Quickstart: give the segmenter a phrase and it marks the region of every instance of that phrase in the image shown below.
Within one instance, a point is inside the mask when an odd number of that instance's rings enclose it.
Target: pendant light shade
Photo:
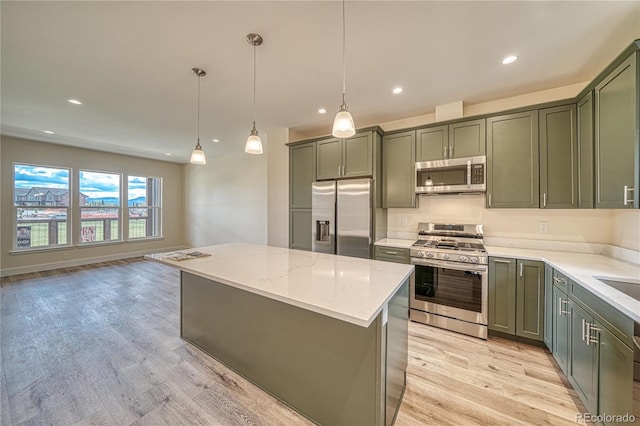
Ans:
[[[200,121],[200,78],[206,76],[206,72],[199,68],[192,68],[192,72],[198,77],[197,112],[197,142],[195,147],[191,155],[190,162],[194,164],[198,164],[202,165],[206,164],[206,157],[204,152],[200,144],[200,139],[199,135],[200,129],[199,125]]]
[[[342,48],[343,70],[343,79],[342,102],[339,110],[335,117],[332,132],[332,136],[339,138],[346,138],[355,135],[355,126],[353,118],[351,114],[348,110],[345,102],[346,88],[346,71],[345,52],[346,38],[345,9],[345,0],[342,1],[342,15],[343,33]]]
[[[261,140],[256,129],[255,121],[256,109],[255,105],[256,93],[256,47],[261,45],[263,43],[263,39],[259,34],[251,33],[246,36],[247,43],[253,46],[253,123],[253,127],[245,145],[245,152],[249,154],[263,154],[263,149]]]

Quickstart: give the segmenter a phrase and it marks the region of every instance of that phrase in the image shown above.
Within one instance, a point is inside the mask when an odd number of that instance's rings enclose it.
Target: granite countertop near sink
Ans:
[[[640,265],[620,260],[602,254],[568,252],[492,246],[485,246],[489,256],[505,257],[522,259],[543,261],[567,276],[574,281],[633,319],[636,322],[640,323],[640,302],[594,277],[614,281],[620,281],[640,284]]]

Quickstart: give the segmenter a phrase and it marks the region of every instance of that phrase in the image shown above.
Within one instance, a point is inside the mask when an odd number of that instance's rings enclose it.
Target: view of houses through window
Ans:
[[[80,223],[75,225],[71,221],[71,211],[74,207],[74,195],[71,191],[72,169],[22,164],[14,164],[14,204],[17,231],[13,249],[43,248],[67,245],[74,243],[85,244],[122,240],[123,224],[122,220],[123,212],[122,194],[123,174],[111,173],[82,170],[78,172],[78,203]],[[126,189],[128,216],[124,227],[127,231],[126,238],[137,239],[161,236],[161,177],[128,176]],[[75,236],[72,241],[72,229]]]

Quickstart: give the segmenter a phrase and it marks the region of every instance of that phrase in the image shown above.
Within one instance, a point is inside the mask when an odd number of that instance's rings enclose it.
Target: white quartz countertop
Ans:
[[[492,246],[485,246],[489,256],[494,256],[544,261],[554,268],[561,272],[637,322],[640,322],[640,302],[593,277],[604,278],[608,280],[634,282],[640,286],[640,265],[635,264],[603,255],[597,254],[515,248]]]
[[[178,268],[183,271],[331,317],[364,327],[369,326],[404,282],[414,271],[414,266],[401,264],[252,244],[234,243],[198,248],[176,252],[146,255],[145,258]],[[210,254],[209,256],[179,261],[170,259],[172,254],[195,252]]]

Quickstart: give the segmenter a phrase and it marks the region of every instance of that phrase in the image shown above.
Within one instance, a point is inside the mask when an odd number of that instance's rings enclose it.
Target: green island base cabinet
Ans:
[[[545,341],[562,371],[566,374],[572,386],[589,413],[595,415],[606,415],[615,422],[603,424],[616,424],[616,416],[622,419],[632,413],[633,377],[633,320],[612,307],[560,272],[547,266],[547,275],[552,270],[551,279],[545,280],[545,288],[552,287],[552,297],[545,298],[545,317],[549,318],[545,325]]]

